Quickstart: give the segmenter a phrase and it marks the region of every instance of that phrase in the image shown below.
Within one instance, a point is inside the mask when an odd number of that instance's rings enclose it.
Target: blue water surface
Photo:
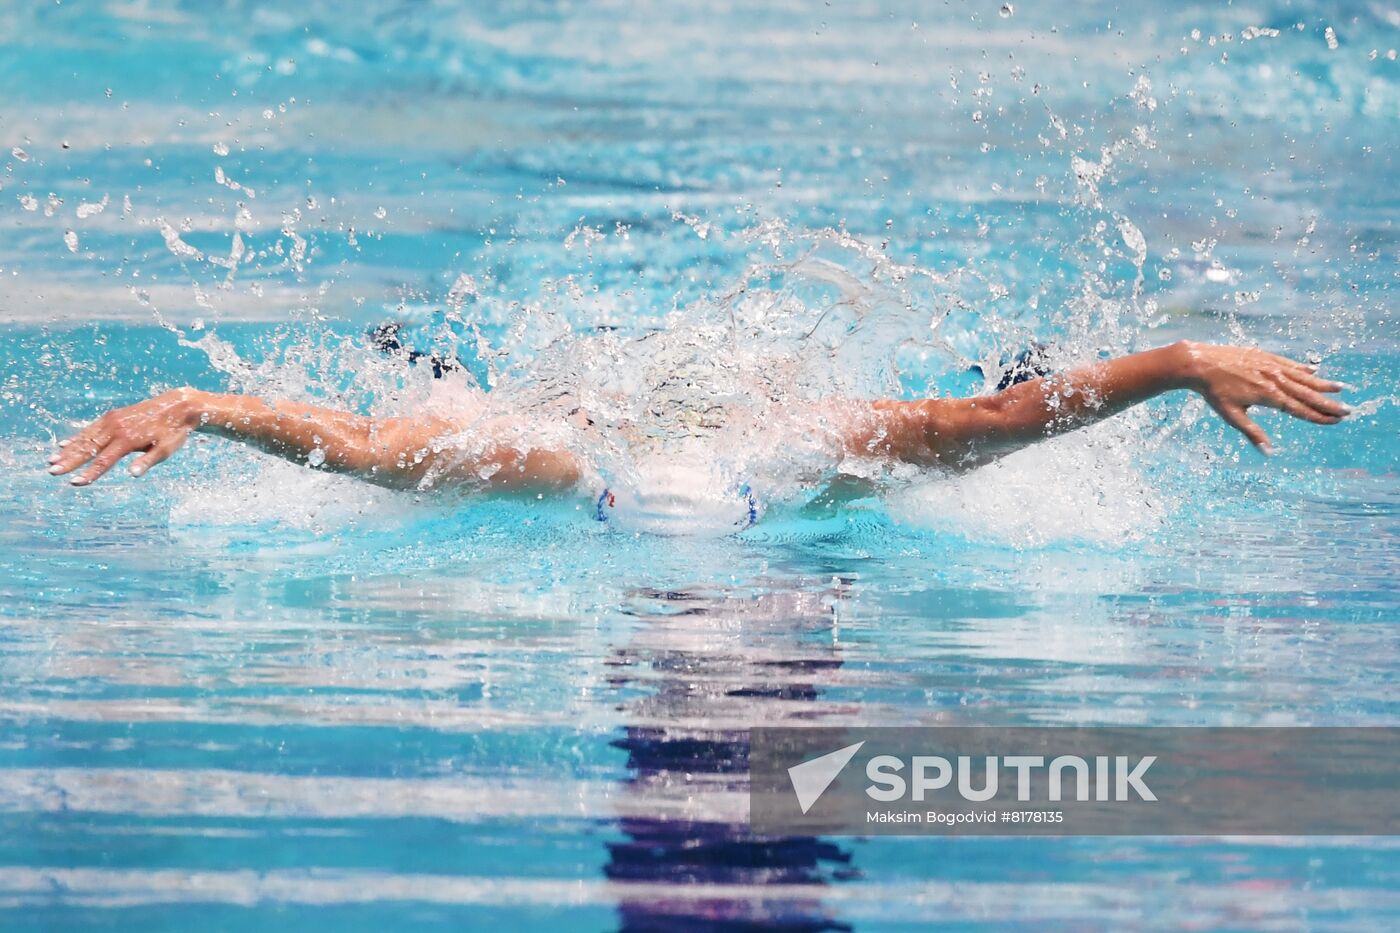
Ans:
[[[1400,853],[1393,838],[757,838],[747,829],[747,729],[764,725],[1394,725],[1400,715],[1400,411],[1395,400],[1400,11],[1387,3],[512,3],[140,1],[19,4],[0,13],[0,324],[0,925],[6,929],[1077,930],[1379,930],[1400,927]],[[107,409],[177,385],[295,395],[368,411],[425,374],[388,375],[361,335],[392,319],[489,382],[503,359],[530,370],[536,318],[575,334],[672,332],[761,296],[814,313],[867,315],[831,346],[831,363],[904,396],[984,387],[970,367],[1045,339],[1087,357],[1189,337],[1309,356],[1350,385],[1357,416],[1328,430],[1261,415],[1280,452],[1267,462],[1185,398],[957,482],[935,483],[816,517],[778,508],[747,533],[722,539],[628,535],[591,521],[586,500],[467,503],[371,490],[202,438],[141,482],[119,474],[81,491],[43,473],[54,440]]]

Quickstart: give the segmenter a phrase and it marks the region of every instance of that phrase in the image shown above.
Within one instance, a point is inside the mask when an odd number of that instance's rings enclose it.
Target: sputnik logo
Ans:
[[[861,741],[789,768],[788,772],[802,812],[806,814],[819,799],[863,745]]]

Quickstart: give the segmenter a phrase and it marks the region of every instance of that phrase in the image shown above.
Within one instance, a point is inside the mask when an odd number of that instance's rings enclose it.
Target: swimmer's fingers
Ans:
[[[1317,368],[1315,365],[1301,362],[1279,355],[1265,352],[1264,356],[1271,360],[1275,364],[1284,370],[1291,373],[1306,373],[1310,374],[1316,372]]]
[[[50,457],[49,473],[56,475],[61,475],[70,472],[98,455],[112,440],[112,434],[105,416],[86,427],[76,435],[61,443],[59,452]]]
[[[1343,391],[1347,387],[1341,382],[1320,377],[1312,372],[1289,372],[1285,375],[1293,381],[1305,386],[1317,392],[1336,393]]]
[[[1310,387],[1301,380],[1283,376],[1278,384],[1289,396],[1328,420],[1317,423],[1335,423],[1346,417],[1351,411],[1350,407],[1336,399],[1330,398]]]
[[[183,445],[188,436],[189,431],[183,431],[169,436],[154,444],[133,462],[129,470],[130,474],[135,477],[140,477],[152,467],[166,460]]]
[[[154,398],[108,412],[67,442],[51,457],[49,472],[56,475],[66,474],[88,464],[87,470],[72,480],[74,485],[87,485],[104,474],[123,457],[132,452],[158,451],[157,458],[145,463],[141,471],[159,462],[180,446],[197,423],[197,409],[190,404],[191,390],[177,389]]]
[[[1268,377],[1268,383],[1246,400],[1243,405],[1264,405],[1284,412],[1290,416],[1317,424],[1328,425],[1337,423],[1346,413],[1345,407],[1297,384],[1281,373],[1276,373]],[[1314,407],[1311,400],[1305,397],[1304,392],[1317,399],[1320,407]]]
[[[1216,411],[1226,422],[1239,431],[1258,449],[1266,455],[1271,455],[1273,450],[1269,437],[1257,423],[1250,419],[1243,407],[1232,404],[1214,406]]]
[[[1341,416],[1328,414],[1314,409],[1296,398],[1289,392],[1280,388],[1260,403],[1284,412],[1295,418],[1317,424],[1326,425],[1333,424],[1341,420]]]
[[[73,486],[86,486],[95,481],[107,472],[121,459],[130,453],[143,449],[145,445],[139,445],[125,438],[119,438],[110,443],[99,452],[84,471],[70,481]]]

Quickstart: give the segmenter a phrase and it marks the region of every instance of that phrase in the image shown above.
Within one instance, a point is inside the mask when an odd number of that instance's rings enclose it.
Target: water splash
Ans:
[[[586,465],[585,490],[644,487],[657,461],[684,461],[702,495],[731,504],[738,487],[756,488],[766,510],[798,509],[843,473],[876,483],[910,522],[1032,544],[1061,539],[1121,540],[1141,534],[1169,511],[1171,496],[1154,495],[1134,460],[1102,454],[1151,426],[1137,416],[1036,449],[973,477],[932,481],[915,469],[855,460],[843,454],[846,415],[841,400],[914,397],[987,390],[1001,365],[1035,340],[1048,340],[1051,363],[1062,366],[1133,347],[1158,308],[1144,292],[1150,241],[1135,221],[1106,202],[1122,168],[1135,167],[1156,148],[1151,125],[1159,107],[1150,78],[1141,73],[1127,95],[1134,119],[1117,138],[1099,141],[1047,109],[1045,147],[1062,151],[1071,195],[1059,215],[1071,235],[1061,263],[1064,299],[1042,286],[1025,307],[1007,299],[1019,290],[1002,265],[968,259],[931,265],[898,256],[890,237],[865,237],[842,227],[804,228],[749,212],[747,226],[726,230],[716,216],[667,209],[699,242],[743,245],[749,258],[744,269],[666,313],[587,316],[584,303],[610,286],[590,277],[595,251],[646,250],[655,231],[619,220],[603,224],[582,216],[561,243],[585,268],[549,281],[528,298],[501,297],[488,266],[459,271],[441,303],[421,305],[413,345],[466,362],[443,380],[373,352],[359,335],[326,328],[314,306],[258,361],[215,332],[179,335],[182,345],[201,350],[235,390],[390,416],[432,407],[464,426],[442,446],[463,460],[492,443],[563,447]],[[225,254],[158,217],[153,220],[169,251],[195,280],[196,304],[216,313],[216,292],[231,288],[240,269],[272,261],[301,284],[317,246],[303,219],[325,210],[317,196],[281,209],[280,238],[259,239],[249,205],[238,203]],[[280,470],[268,478],[288,496],[306,498],[296,473]],[[214,166],[214,182],[251,200],[254,191]],[[381,500],[342,483],[335,494],[364,502]],[[440,470],[427,475],[424,488],[441,484]],[[978,238],[991,239],[990,227],[978,218]]]
[[[697,498],[733,509],[736,489],[752,485],[766,510],[798,509],[840,474],[855,475],[898,493],[895,510],[914,523],[938,530],[956,527],[1029,545],[1066,537],[1121,541],[1151,528],[1164,511],[1165,497],[1153,496],[1131,457],[1105,454],[1115,436],[1100,430],[1061,440],[970,478],[930,480],[915,469],[843,456],[844,400],[938,394],[959,380],[974,389],[994,380],[999,362],[1022,348],[1023,331],[1000,319],[986,303],[998,283],[972,264],[938,272],[893,258],[877,244],[840,229],[802,230],[771,219],[731,234],[751,244],[749,267],[723,289],[654,320],[630,327],[579,328],[571,315],[574,292],[563,284],[531,303],[505,305],[484,296],[475,276],[459,274],[444,302],[415,332],[426,344],[466,356],[468,366],[435,381],[428,372],[373,353],[362,339],[315,328],[298,331],[276,354],[252,362],[212,331],[181,343],[202,350],[236,389],[385,415],[430,408],[464,425],[441,449],[464,459],[490,443],[566,447],[587,465],[586,489],[645,489],[662,462],[681,469]],[[1135,330],[1133,302],[1094,296],[1090,288],[1068,309],[1055,355],[1064,362],[1101,349],[1105,333],[1124,343]],[[302,501],[322,501],[321,483],[280,468],[265,477]],[[1126,218],[1117,229],[1141,267],[1147,248]],[[382,504],[383,493],[358,495],[339,480],[340,497]],[[1143,425],[1115,425],[1117,444]],[[425,488],[439,484],[443,470],[428,475]],[[692,532],[717,524],[700,518]]]

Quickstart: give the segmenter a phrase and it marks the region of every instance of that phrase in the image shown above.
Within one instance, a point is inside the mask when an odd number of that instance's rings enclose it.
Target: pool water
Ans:
[[[0,252],[0,925],[7,929],[675,929],[1380,930],[1400,926],[1400,848],[1393,838],[758,838],[747,830],[747,730],[754,725],[1394,725],[1400,715],[1400,407],[1395,396],[1400,14],[1386,4],[810,4],[305,2],[149,3],[35,5],[0,12],[0,123],[5,133]],[[470,377],[526,412],[572,392],[666,438],[678,393],[771,424],[778,442],[725,446],[722,467],[760,489],[764,520],[738,535],[650,536],[593,521],[592,498],[475,502],[371,489],[202,437],[140,482],[120,472],[81,491],[43,473],[54,440],[105,410],[177,384],[294,397],[379,413],[410,409],[435,391],[430,372],[378,356],[363,333],[393,319],[417,347],[460,356]],[[1329,430],[1261,415],[1279,454],[1264,461],[1196,402],[1173,397],[958,479],[891,476],[884,495],[818,514],[802,510],[817,462],[798,404],[833,394],[980,392],[996,363],[1041,340],[1065,362],[1184,338],[1249,342],[1304,357],[1351,385],[1357,415]],[[598,460],[625,477],[629,455],[601,444]]]

